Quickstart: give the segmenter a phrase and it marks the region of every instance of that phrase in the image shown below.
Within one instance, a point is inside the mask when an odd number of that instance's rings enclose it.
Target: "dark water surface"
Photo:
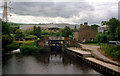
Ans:
[[[3,56],[3,66],[2,64],[3,68],[3,74],[100,74],[94,70],[90,68],[86,65],[77,60],[73,59],[72,57],[68,56],[65,54],[43,54],[27,55],[16,54],[12,55],[7,55]]]

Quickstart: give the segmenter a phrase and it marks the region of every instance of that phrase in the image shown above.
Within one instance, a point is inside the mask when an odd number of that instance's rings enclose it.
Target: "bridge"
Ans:
[[[64,46],[65,45],[64,38],[65,37],[49,37],[48,44],[50,47],[54,46],[55,47],[60,46]]]

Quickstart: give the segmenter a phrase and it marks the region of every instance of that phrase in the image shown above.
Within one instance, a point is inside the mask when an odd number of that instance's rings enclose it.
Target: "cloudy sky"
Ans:
[[[8,5],[14,9],[9,10],[9,13],[13,16],[8,16],[9,20],[9,22],[22,23],[36,23],[34,24],[41,23],[65,23],[76,24],[80,24],[86,22],[87,22],[91,25],[92,24],[99,24],[102,22],[100,21],[108,20],[113,17],[118,18],[118,4],[119,0],[55,0],[27,0],[25,3],[25,0],[9,0],[9,4]],[[2,7],[0,7],[0,12],[1,14],[2,12]],[[3,1],[1,1],[0,4],[3,5]],[[0,14],[0,18],[1,17],[3,16]]]

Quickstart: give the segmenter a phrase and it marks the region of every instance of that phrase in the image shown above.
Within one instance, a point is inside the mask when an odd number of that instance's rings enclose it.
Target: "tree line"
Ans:
[[[114,41],[120,41],[120,20],[119,20],[115,18],[111,18],[111,19],[108,20],[110,21],[102,21],[102,25],[106,25],[107,27],[107,29],[108,31],[104,33],[99,34],[98,33],[96,37],[99,42],[103,42]]]

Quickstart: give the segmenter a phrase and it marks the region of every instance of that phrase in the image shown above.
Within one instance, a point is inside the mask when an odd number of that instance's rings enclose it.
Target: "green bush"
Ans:
[[[18,27],[20,26],[15,25],[11,25],[13,26],[10,26],[11,33],[15,34],[15,31],[20,28]]]
[[[19,44],[17,43],[12,43],[8,45],[5,47],[6,52],[7,51],[10,51],[15,50],[19,48]]]
[[[99,33],[101,34],[97,34],[96,37],[97,41],[103,43],[109,42],[108,41],[108,37],[107,33],[103,34],[104,33]]]
[[[31,45],[23,44],[20,46],[20,51],[23,53],[38,53],[39,52],[39,48],[35,45]]]
[[[120,46],[109,46],[105,45],[107,46],[102,46],[101,49],[104,50],[105,53],[110,56],[118,60],[119,62],[120,60]]]
[[[58,32],[50,31],[41,31],[41,35],[42,37],[53,36],[59,36]]]
[[[21,29],[17,29],[15,32],[15,38],[18,40],[22,40],[24,37],[25,36],[23,31]]]
[[[24,38],[26,39],[37,39],[37,36],[33,35],[29,35]]]
[[[11,37],[7,35],[2,35],[2,42],[3,46],[6,45],[7,45],[13,42],[13,41],[12,37]]]
[[[24,32],[26,36],[31,35],[33,35],[33,30],[25,30]]]

